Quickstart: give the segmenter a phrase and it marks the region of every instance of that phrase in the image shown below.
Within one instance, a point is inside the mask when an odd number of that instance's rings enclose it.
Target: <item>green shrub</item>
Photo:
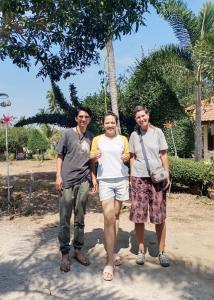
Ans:
[[[174,122],[172,129],[173,134],[176,147],[178,156],[184,158],[190,158],[194,149],[194,130],[192,121],[188,118],[186,117]],[[170,154],[174,156],[175,152],[173,144],[172,137],[170,129],[164,129],[164,133],[168,144]]]
[[[179,184],[191,187],[198,186],[202,192],[206,192],[208,188],[213,186],[214,184],[214,167],[212,164],[208,164],[202,161],[198,162],[190,159],[184,159],[171,157],[169,158],[170,168],[172,175],[173,183],[175,184],[179,183]]]
[[[46,152],[46,158],[49,159],[56,159],[57,156],[57,152],[53,149],[48,149]]]

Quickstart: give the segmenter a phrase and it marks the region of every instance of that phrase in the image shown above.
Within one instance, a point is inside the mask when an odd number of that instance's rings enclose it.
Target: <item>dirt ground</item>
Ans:
[[[72,259],[71,252],[71,272],[62,274],[59,270],[59,256],[57,239],[58,211],[57,195],[54,190],[54,177],[55,163],[51,161],[40,162],[24,161],[17,161],[10,164],[11,180],[14,185],[14,195],[25,202],[21,209],[18,204],[14,211],[15,215],[11,218],[1,213],[0,220],[0,300],[11,299],[96,299],[103,300],[112,299],[135,300],[141,299],[154,300],[196,299],[207,300],[214,299],[214,232],[213,228],[214,202],[204,198],[182,193],[171,193],[168,198],[167,237],[167,249],[171,262],[171,266],[165,269],[159,266],[157,258],[157,244],[154,232],[154,227],[148,223],[146,227],[146,262],[144,266],[135,265],[135,258],[137,247],[132,223],[128,219],[128,206],[123,208],[120,225],[117,248],[123,260],[122,266],[116,267],[113,282],[104,282],[101,275],[105,261],[105,252],[103,246],[103,218],[97,198],[90,197],[86,217],[85,240],[85,250],[89,256],[92,264],[88,267],[82,266]],[[6,167],[4,163],[0,163],[0,176],[5,176]],[[31,183],[32,193],[30,193],[30,181]]]

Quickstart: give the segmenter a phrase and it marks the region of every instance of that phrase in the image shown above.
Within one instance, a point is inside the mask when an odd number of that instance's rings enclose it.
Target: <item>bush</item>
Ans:
[[[191,187],[198,187],[204,193],[206,193],[209,187],[213,187],[214,183],[214,168],[212,164],[206,164],[205,162],[201,161],[197,162],[190,159],[184,159],[171,157],[169,158],[170,168],[172,175],[173,183],[175,184],[179,183],[179,184]]]
[[[30,150],[35,153],[39,151],[39,152],[43,152],[47,150],[48,146],[48,143],[46,138],[40,131],[36,129],[32,129],[29,133],[27,146],[29,150]]]
[[[175,143],[177,151],[178,156],[184,158],[190,158],[194,149],[194,130],[192,121],[188,118],[186,117],[174,122],[172,129]],[[171,134],[170,129],[164,129],[164,133],[169,147],[169,153],[172,155],[176,154],[175,153]]]
[[[56,159],[57,155],[57,152],[56,151],[52,149],[48,149],[46,152],[46,158],[49,159]]]

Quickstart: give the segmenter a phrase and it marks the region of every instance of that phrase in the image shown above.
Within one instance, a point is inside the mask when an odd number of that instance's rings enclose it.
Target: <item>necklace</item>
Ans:
[[[85,137],[86,132],[81,135],[83,136],[80,136],[80,134],[76,126],[76,131],[78,135],[79,139],[79,141],[80,145],[83,141],[84,136]]]

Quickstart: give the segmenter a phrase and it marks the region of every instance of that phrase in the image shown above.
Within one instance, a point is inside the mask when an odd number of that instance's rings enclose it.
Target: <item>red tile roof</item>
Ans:
[[[211,97],[211,98],[204,100],[201,101],[201,116],[202,122],[214,122],[214,97]],[[186,111],[192,113],[195,118],[195,105],[189,106],[191,107],[186,108]]]

